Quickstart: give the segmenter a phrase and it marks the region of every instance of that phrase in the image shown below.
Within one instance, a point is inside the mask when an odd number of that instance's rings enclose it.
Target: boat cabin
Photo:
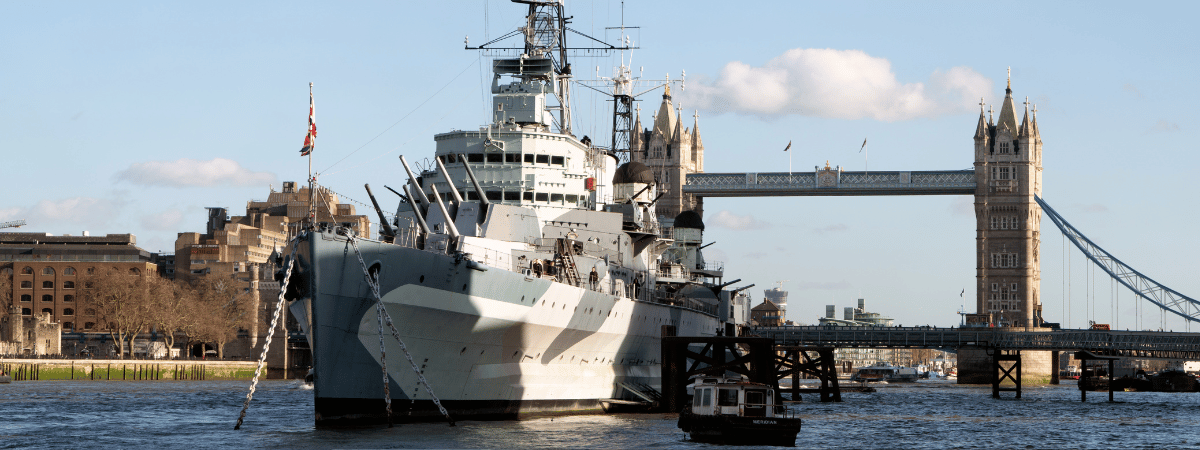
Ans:
[[[691,386],[694,392],[691,409],[693,414],[702,415],[735,415],[747,417],[774,417],[774,390],[765,384],[748,382],[743,380],[723,377],[706,377],[697,379]]]
[[[678,426],[695,441],[728,444],[793,446],[801,427],[801,419],[788,409],[776,406],[774,388],[766,384],[750,382],[740,378],[712,377],[698,377],[689,387],[693,392],[692,406],[683,408],[679,416]]]

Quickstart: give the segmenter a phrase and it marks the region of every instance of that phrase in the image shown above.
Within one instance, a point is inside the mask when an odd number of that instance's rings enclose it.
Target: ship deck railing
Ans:
[[[627,282],[619,286],[615,277],[609,276],[606,282],[590,283],[585,280],[579,287],[602,293],[628,297],[641,302],[661,304],[695,311],[714,316],[718,315],[718,307],[695,299],[679,297],[664,290],[650,289]],[[527,267],[521,267],[519,262],[508,253],[471,244],[465,243],[459,245],[461,251],[471,255],[471,260],[490,266],[518,273],[526,272]],[[437,253],[447,252],[432,245],[422,249],[417,245],[420,237],[420,229],[413,227],[406,227],[396,230],[393,245]],[[603,257],[604,249],[596,244],[584,241],[584,253],[592,256]],[[539,239],[532,245],[540,251],[554,252],[554,239]],[[618,266],[613,269],[634,273],[635,278],[646,280],[653,274],[649,272]],[[688,272],[685,267],[677,266],[684,274]]]

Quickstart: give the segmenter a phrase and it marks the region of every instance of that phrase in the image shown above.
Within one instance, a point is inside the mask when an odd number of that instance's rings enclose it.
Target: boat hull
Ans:
[[[749,417],[733,415],[700,415],[692,413],[688,408],[679,415],[678,426],[687,433],[693,441],[722,444],[751,445],[795,446],[797,436],[801,428],[801,418],[767,417]]]
[[[453,419],[513,419],[525,414],[601,411],[600,399],[638,399],[617,384],[622,383],[660,388],[660,338],[666,326],[679,335],[714,335],[720,324],[716,317],[695,310],[642,301],[529,276],[503,268],[473,263],[442,251],[430,251],[366,240],[356,240],[364,259],[361,264],[347,238],[329,233],[310,233],[297,241],[299,268],[293,279],[301,284],[293,310],[302,324],[306,324],[312,350],[316,424],[320,426],[386,422],[379,323],[374,296],[365,280],[363,265],[379,274],[381,298],[405,349],[394,339],[388,326],[383,331],[389,393],[392,399],[392,422],[445,420],[416,374],[418,369]]]

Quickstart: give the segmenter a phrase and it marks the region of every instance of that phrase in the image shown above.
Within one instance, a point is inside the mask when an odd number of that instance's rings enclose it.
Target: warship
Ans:
[[[704,227],[700,215],[690,210],[662,224],[653,211],[660,189],[650,168],[638,162],[623,163],[619,154],[571,133],[570,90],[572,77],[564,42],[569,30],[561,1],[513,1],[529,6],[525,23],[514,35],[525,41],[515,57],[493,59],[492,122],[480,129],[436,134],[433,162],[416,168],[400,157],[406,175],[395,219],[383,220],[378,238],[359,236],[346,224],[316,223],[293,240],[285,251],[291,272],[281,272],[291,310],[310,342],[316,425],[422,421],[512,419],[528,414],[600,411],[602,404],[651,404],[660,390],[661,336],[734,335],[749,315],[749,301],[723,280],[723,268],[704,261],[701,242]]]

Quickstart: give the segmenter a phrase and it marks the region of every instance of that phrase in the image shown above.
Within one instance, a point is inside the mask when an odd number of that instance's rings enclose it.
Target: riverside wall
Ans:
[[[13,377],[13,381],[60,380],[133,381],[184,380],[251,380],[257,365],[256,361],[163,360],[86,359],[82,360],[60,359],[26,359],[0,358],[0,370]],[[264,378],[284,378],[284,370],[264,368]]]

